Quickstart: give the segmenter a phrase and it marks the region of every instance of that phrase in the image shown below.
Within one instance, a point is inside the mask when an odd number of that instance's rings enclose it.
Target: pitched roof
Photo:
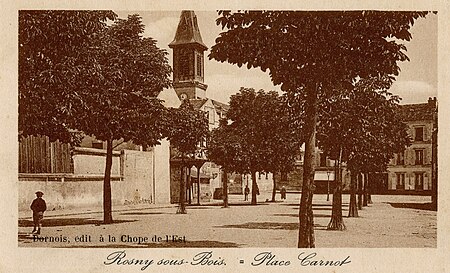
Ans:
[[[216,109],[216,111],[221,112],[227,112],[229,110],[230,106],[227,104],[222,103],[215,100],[212,100],[212,102],[214,106]]]
[[[436,110],[436,106],[435,101],[432,100],[427,103],[413,104],[400,105],[400,116],[402,117],[403,121],[414,121],[429,120],[433,120],[434,118],[434,114]]]
[[[174,46],[184,44],[196,44],[201,46],[205,51],[208,47],[203,43],[197,21],[197,18],[194,11],[187,11],[185,10],[181,12],[180,19],[174,39],[168,46],[172,48]]]
[[[166,107],[171,107],[178,108],[181,104],[181,102],[174,89],[172,88],[166,88],[162,90],[157,97],[159,99],[163,100],[163,105]]]
[[[190,99],[189,102],[194,108],[194,109],[198,110],[199,109],[204,105],[207,100],[208,99]]]

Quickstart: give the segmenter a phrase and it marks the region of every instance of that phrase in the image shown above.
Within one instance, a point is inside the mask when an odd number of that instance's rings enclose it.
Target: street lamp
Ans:
[[[330,170],[327,170],[327,201],[329,201],[329,180],[331,172]]]

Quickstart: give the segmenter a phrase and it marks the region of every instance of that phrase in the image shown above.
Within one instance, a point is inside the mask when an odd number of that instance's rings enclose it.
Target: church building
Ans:
[[[204,53],[208,48],[203,42],[195,13],[192,11],[181,11],[180,20],[173,41],[168,45],[173,51],[173,88],[181,102],[187,99],[192,104],[194,108],[205,112],[208,118],[209,130],[219,127],[219,121],[225,114],[229,108],[228,105],[212,99],[208,97],[206,93],[208,86],[205,82],[205,66]],[[206,162],[200,170],[201,182],[201,194],[200,198],[204,201],[208,201],[215,197],[218,198],[221,192],[223,183],[223,176],[219,166],[212,162]],[[171,202],[177,202],[179,197],[178,187],[179,179],[179,168],[175,161],[171,161]],[[235,174],[227,174],[230,193],[241,193],[244,184],[241,175]],[[258,183],[261,190],[269,189],[272,186],[271,177],[264,175],[265,179],[259,179]],[[196,171],[194,166],[191,173],[192,178],[191,181],[196,181]],[[196,190],[192,192],[195,194]]]

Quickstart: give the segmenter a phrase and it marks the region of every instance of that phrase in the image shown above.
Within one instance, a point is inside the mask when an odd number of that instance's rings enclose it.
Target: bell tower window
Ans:
[[[189,77],[190,67],[189,52],[184,50],[183,49],[180,53],[179,63],[180,79],[183,80],[188,79]]]
[[[202,66],[203,68],[202,60],[202,56],[199,54],[197,54],[197,76],[202,77]]]

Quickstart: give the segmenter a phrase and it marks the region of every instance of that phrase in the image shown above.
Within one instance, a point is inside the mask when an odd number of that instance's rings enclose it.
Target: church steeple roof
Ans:
[[[200,46],[205,51],[208,47],[203,43],[197,21],[197,18],[194,11],[182,11],[174,40],[169,44],[170,49],[174,47],[174,46],[186,44],[196,44]]]

